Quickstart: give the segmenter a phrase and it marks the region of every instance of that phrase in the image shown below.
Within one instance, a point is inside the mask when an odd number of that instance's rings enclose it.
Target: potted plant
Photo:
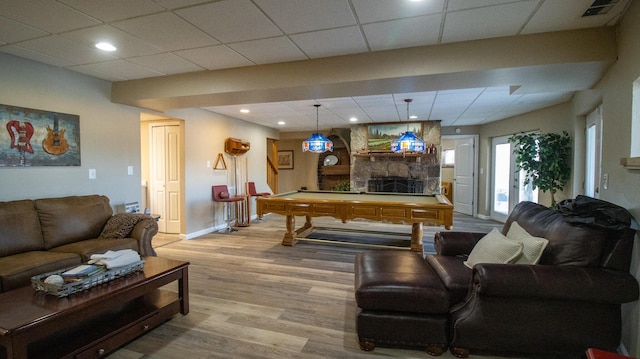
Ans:
[[[526,185],[530,183],[534,189],[538,188],[543,191],[551,193],[552,202],[551,207],[554,207],[556,203],[555,193],[563,190],[570,177],[571,167],[571,139],[565,130],[562,135],[554,133],[542,134],[533,133],[523,134],[517,134],[510,137],[508,141],[515,145],[514,153],[516,157],[515,161],[518,167],[518,171],[523,170],[525,174],[523,184]]]

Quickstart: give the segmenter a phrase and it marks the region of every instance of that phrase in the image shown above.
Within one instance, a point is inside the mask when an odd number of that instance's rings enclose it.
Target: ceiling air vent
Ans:
[[[611,10],[620,0],[595,0],[587,10],[583,13],[582,17],[585,17],[605,14]]]

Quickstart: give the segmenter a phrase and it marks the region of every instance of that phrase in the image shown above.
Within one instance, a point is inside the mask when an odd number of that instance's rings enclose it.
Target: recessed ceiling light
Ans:
[[[352,122],[356,122],[359,120],[355,117],[351,117],[349,121]]]
[[[241,109],[240,112],[243,113],[248,113],[251,111],[248,109]]]
[[[410,117],[409,115],[409,119],[416,119],[419,117],[415,115],[411,115]]]
[[[278,121],[278,123],[276,124],[280,125],[281,125],[281,126],[286,124],[285,121]]]
[[[96,43],[95,46],[97,48],[104,51],[108,51],[111,52],[116,51],[116,47],[113,45],[109,43],[105,42],[99,42],[101,43]]]

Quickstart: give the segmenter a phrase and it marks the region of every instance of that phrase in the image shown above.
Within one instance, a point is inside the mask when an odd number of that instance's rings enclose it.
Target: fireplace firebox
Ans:
[[[406,193],[423,193],[424,189],[424,181],[410,178],[402,177],[391,176],[387,177],[375,177],[368,180],[368,192],[383,192]]]

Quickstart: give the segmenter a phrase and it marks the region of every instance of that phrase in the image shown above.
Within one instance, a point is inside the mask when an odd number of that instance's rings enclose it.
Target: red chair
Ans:
[[[227,185],[213,185],[212,188],[212,193],[213,201],[223,203],[223,207],[226,207],[227,217],[227,227],[223,232],[227,233],[231,233],[238,230],[231,226],[231,220],[232,222],[231,213],[231,203],[242,201],[244,197],[232,197],[229,192]]]
[[[269,192],[257,192],[256,190],[255,183],[253,182],[246,182],[247,192],[251,200],[251,197],[262,197],[269,196],[272,194]],[[262,222],[262,218],[260,215],[257,219],[257,222]]]

